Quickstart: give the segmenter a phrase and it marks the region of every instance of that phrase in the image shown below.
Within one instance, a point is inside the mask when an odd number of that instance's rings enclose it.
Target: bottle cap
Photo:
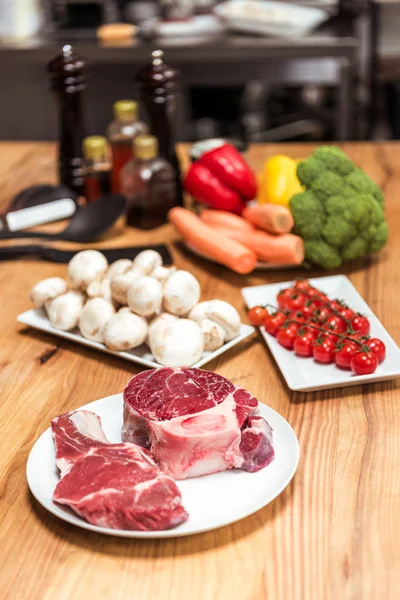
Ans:
[[[134,139],[133,145],[134,157],[142,160],[146,160],[154,158],[158,155],[158,139],[154,136],[139,136]]]
[[[136,101],[130,100],[120,100],[115,102],[113,106],[114,115],[116,120],[137,120],[138,106]]]
[[[107,145],[106,138],[102,136],[89,136],[84,139],[83,144],[83,149],[85,158],[90,159],[100,159],[106,157]]]

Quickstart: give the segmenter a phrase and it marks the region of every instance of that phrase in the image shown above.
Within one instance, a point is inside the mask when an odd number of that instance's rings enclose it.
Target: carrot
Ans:
[[[247,232],[222,228],[214,228],[218,235],[225,235],[242,244],[256,253],[259,259],[270,263],[290,265],[294,265],[301,264],[304,259],[304,244],[302,239],[298,236],[292,234],[272,235],[262,231],[257,231]]]
[[[293,218],[291,212],[287,207],[271,203],[264,204],[255,204],[245,207],[242,214],[243,217],[255,226],[268,232],[277,234],[284,233],[288,233],[292,228],[294,224]]]
[[[202,220],[206,223],[211,226],[219,227],[223,227],[229,229],[248,231],[254,231],[253,225],[248,221],[237,215],[227,211],[217,210],[210,210],[206,209],[201,212],[200,216]]]
[[[168,214],[168,218],[188,243],[201,253],[239,273],[244,274],[250,273],[256,266],[257,258],[255,253],[240,243],[231,239],[228,236],[222,235],[205,223],[191,211],[180,207],[173,207]]]

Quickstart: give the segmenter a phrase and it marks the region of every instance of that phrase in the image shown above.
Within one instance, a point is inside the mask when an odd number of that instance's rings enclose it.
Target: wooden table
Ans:
[[[140,370],[132,364],[36,332],[17,324],[16,315],[30,307],[29,292],[35,282],[51,275],[66,275],[66,266],[23,260],[0,264],[0,282],[2,293],[2,324],[0,336],[1,392],[0,417],[0,517],[0,595],[2,599],[25,600],[105,599],[120,600],[226,600],[237,598],[244,600],[398,600],[400,593],[400,402],[398,381],[313,393],[290,393],[259,335],[209,364],[209,368],[244,386],[288,419],[299,437],[301,452],[299,469],[291,485],[270,505],[232,526],[191,537],[160,541],[126,540],[99,535],[73,527],[50,515],[33,500],[26,486],[25,463],[33,443],[56,415],[101,397],[122,391],[130,377]],[[397,342],[400,342],[399,295],[400,285],[400,204],[397,197],[400,180],[400,144],[344,144],[343,149],[385,189],[391,233],[390,242],[378,259],[366,259],[350,269],[342,268]],[[0,191],[3,207],[15,191],[29,184],[54,179],[54,146],[46,144],[0,144]],[[232,301],[246,318],[240,292],[241,286],[288,280],[295,272],[260,272],[244,278],[199,259],[173,244],[172,249],[177,266],[190,269],[202,284],[204,299],[216,297]],[[149,234],[117,228],[104,246],[174,239],[168,226]],[[313,149],[309,144],[252,147],[248,157],[257,169],[266,157],[280,150],[302,158]],[[60,348],[51,356],[56,343]]]

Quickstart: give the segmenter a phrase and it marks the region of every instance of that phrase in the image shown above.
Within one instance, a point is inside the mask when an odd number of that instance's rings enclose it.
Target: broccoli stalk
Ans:
[[[306,260],[328,269],[340,267],[344,261],[355,259],[380,250],[387,243],[388,229],[384,213],[384,199],[381,189],[338,148],[334,146],[324,146],[315,150],[311,156],[298,164],[297,175],[306,190],[291,197],[290,207],[295,223],[294,232],[304,239]]]

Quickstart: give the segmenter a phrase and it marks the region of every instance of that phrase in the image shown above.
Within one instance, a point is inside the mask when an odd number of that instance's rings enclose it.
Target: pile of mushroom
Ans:
[[[120,259],[109,266],[103,254],[96,250],[85,250],[76,254],[68,264],[68,276],[66,281],[58,277],[48,278],[36,284],[31,292],[31,299],[36,308],[44,308],[52,326],[58,329],[69,331],[78,327],[81,335],[87,339],[105,344],[112,351],[132,350],[145,343],[149,346],[155,361],[162,365],[173,366],[191,366],[201,359],[204,351],[214,351],[240,334],[241,323],[239,315],[233,306],[223,300],[215,300],[199,302],[201,290],[198,280],[188,271],[163,266],[161,255],[153,250],[146,250],[137,255],[134,260]]]

